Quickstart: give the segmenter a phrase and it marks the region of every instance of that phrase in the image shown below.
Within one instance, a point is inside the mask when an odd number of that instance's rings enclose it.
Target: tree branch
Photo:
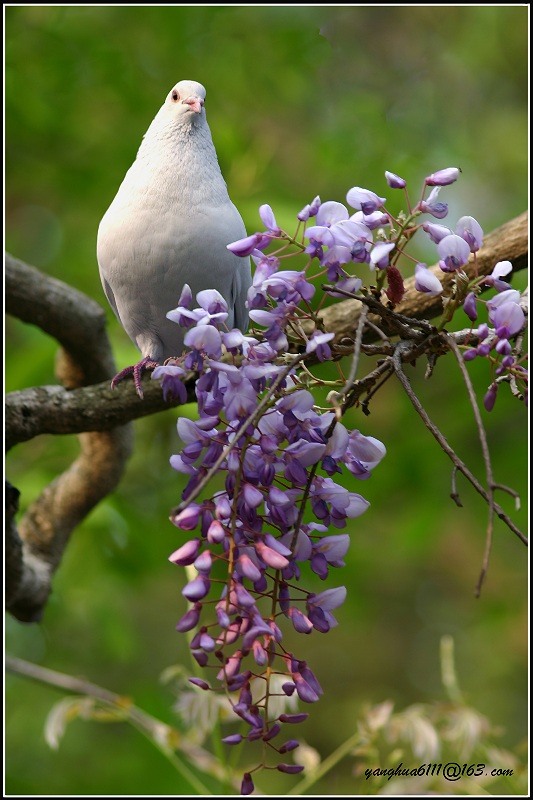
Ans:
[[[88,431],[110,431],[119,425],[172,408],[180,404],[178,400],[164,401],[159,381],[152,381],[148,375],[143,378],[144,400],[139,399],[133,381],[124,381],[114,391],[109,387],[112,374],[102,383],[66,391],[63,386],[46,386],[34,387],[9,393],[5,400],[6,450],[19,443],[25,442],[41,434],[77,434]],[[194,401],[194,384],[192,380],[188,384],[189,402]]]
[[[6,423],[9,447],[43,433],[77,433],[90,430],[110,430],[116,425],[159,412],[177,405],[178,401],[164,402],[159,385],[147,376],[143,379],[144,402],[134,392],[132,381],[124,381],[111,393],[107,379],[116,371],[114,365],[103,374],[94,368],[93,361],[99,361],[98,350],[110,351],[104,329],[105,314],[97,304],[81,293],[6,254],[6,311],[24,321],[36,324],[56,338],[77,359],[98,374],[79,385],[85,387],[71,393],[59,386],[34,388],[12,393],[6,397]],[[484,246],[477,254],[479,274],[489,274],[498,260],[511,260],[514,273],[527,267],[528,248],[527,211],[486,236]],[[361,308],[360,301],[350,299],[333,305],[319,312],[327,331],[335,331],[337,342],[346,337],[353,338]],[[414,289],[414,277],[405,282],[407,293],[395,312],[416,319],[430,319],[442,313],[441,297],[430,297]],[[449,291],[453,275],[443,273],[435,265],[432,269]],[[189,382],[189,402],[194,400],[193,385]],[[365,341],[377,338],[367,331]],[[465,270],[470,275],[474,274],[470,264]],[[103,384],[85,388],[88,384],[99,384]]]
[[[72,532],[89,511],[118,484],[132,449],[132,428],[121,419],[107,431],[86,432],[90,427],[79,428],[80,454],[70,467],[50,484],[32,504],[16,529],[14,519],[17,508],[18,491],[9,485],[6,493],[9,521],[9,534],[6,538],[6,562],[10,564],[6,608],[21,621],[35,621],[40,619],[51,589],[51,581]],[[9,445],[32,436],[19,436],[18,429],[31,430],[33,421],[44,412],[44,416],[54,413],[57,427],[61,428],[62,408],[58,398],[71,399],[79,387],[111,377],[115,371],[115,364],[105,330],[105,316],[101,308],[83,294],[11,257],[6,255],[6,310],[25,321],[36,324],[63,344],[56,366],[57,375],[68,389],[53,386],[51,403],[42,402],[49,394],[41,388],[27,390],[33,402],[24,403],[19,393],[14,393],[18,407],[12,406],[13,396],[8,396],[6,415],[7,439]],[[34,435],[44,432],[42,425],[36,425]],[[87,410],[77,410],[82,416]]]
[[[6,253],[5,258],[5,292],[6,312],[26,323],[35,325],[58,341],[69,355],[72,363],[78,365],[76,386],[98,383],[115,374],[116,370],[111,348],[105,331],[106,319],[104,311],[95,301],[68,285],[43,273]],[[59,374],[65,386],[69,387],[69,382]]]
[[[95,505],[117,485],[132,448],[130,421],[178,405],[177,401],[164,402],[159,384],[146,376],[143,381],[144,401],[139,400],[132,381],[124,381],[112,392],[109,382],[116,370],[105,328],[105,314],[98,304],[80,292],[6,254],[5,272],[6,311],[24,321],[38,326],[62,345],[55,372],[63,385],[36,387],[10,393],[6,399],[6,448],[44,433],[78,434],[81,450],[78,459],[41,494],[20,523],[18,534],[14,523],[18,494],[16,489],[9,487],[6,493],[6,516],[8,523],[7,558],[10,569],[7,607],[18,619],[30,621],[39,619],[50,591],[51,580],[72,531]],[[477,255],[478,274],[488,274],[499,260],[511,260],[514,273],[527,265],[527,212],[486,236],[484,245]],[[406,281],[406,295],[395,311],[395,323],[408,331],[409,338],[422,339],[422,355],[427,332],[415,331],[409,320],[429,319],[442,313],[442,300],[416,291],[413,278]],[[342,339],[353,339],[361,313],[361,301],[350,299],[325,308],[320,314],[326,330],[335,332],[339,353],[348,354],[354,348],[339,346]],[[379,368],[366,379],[355,382],[349,394],[353,399],[392,369],[390,358],[386,369]],[[363,340],[367,343],[378,338],[371,307]],[[432,267],[447,290],[454,277]],[[188,381],[189,401],[194,400],[194,379]],[[473,276],[471,263],[465,271]]]

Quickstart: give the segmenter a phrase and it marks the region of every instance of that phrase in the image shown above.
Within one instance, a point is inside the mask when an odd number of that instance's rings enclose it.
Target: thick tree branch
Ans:
[[[144,400],[139,399],[132,380],[126,380],[113,391],[110,387],[110,376],[105,382],[66,391],[63,386],[46,386],[34,387],[9,393],[5,402],[6,440],[6,451],[18,443],[26,442],[41,434],[70,434],[91,431],[111,431],[119,425],[166,410],[179,404],[178,400],[164,401],[159,381],[153,381],[146,374],[143,378]],[[190,402],[194,399],[194,384],[191,380],[188,386]]]
[[[70,467],[50,484],[32,504],[16,529],[14,521],[18,492],[8,485],[6,497],[9,515],[9,534],[6,538],[6,560],[10,567],[6,607],[17,618],[24,621],[34,621],[40,618],[51,589],[51,581],[72,531],[97,503],[117,486],[132,448],[132,430],[122,419],[106,432],[83,432],[79,429],[80,454]],[[105,330],[105,316],[101,308],[83,294],[7,255],[6,260],[6,310],[26,321],[38,325],[53,336],[63,345],[56,366],[58,376],[69,390],[57,386],[57,395],[66,399],[79,387],[111,377],[115,371],[114,361]],[[60,403],[41,402],[48,394],[37,387],[33,392],[33,405],[20,403],[16,411],[8,400],[6,416],[8,442],[21,441],[24,437],[12,434],[24,419],[27,430],[35,416],[55,408],[55,418],[60,420],[63,414]]]
[[[106,319],[104,311],[95,301],[68,285],[43,273],[6,253],[5,258],[5,282],[6,312],[29,324],[35,325],[58,341],[69,354],[71,359],[83,372],[83,376],[78,374],[77,385],[87,385],[100,382],[113,375],[116,370],[111,348],[105,331]],[[64,380],[65,385],[70,385]]]

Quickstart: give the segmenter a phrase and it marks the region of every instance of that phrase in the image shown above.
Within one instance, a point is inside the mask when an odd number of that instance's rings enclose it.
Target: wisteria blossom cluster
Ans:
[[[190,351],[181,363],[156,368],[153,378],[162,378],[164,391],[181,393],[181,378],[192,368],[200,374],[196,386],[199,420],[178,419],[178,434],[186,447],[171,459],[172,467],[190,477],[183,494],[184,505],[170,519],[181,530],[198,532],[171,555],[169,560],[183,567],[193,566],[195,573],[182,592],[191,605],[176,627],[179,632],[197,630],[189,643],[196,662],[210,671],[209,680],[190,679],[203,689],[219,687],[228,694],[236,716],[248,726],[248,733],[230,735],[223,740],[230,745],[261,738],[268,749],[283,755],[299,745],[292,737],[277,744],[283,727],[305,720],[307,713],[270,713],[270,707],[280,707],[278,695],[289,697],[295,692],[303,703],[316,703],[323,690],[308,664],[284,646],[281,619],[286,618],[297,633],[327,632],[337,624],[333,611],[343,603],[347,592],[343,585],[316,593],[299,586],[305,565],[321,580],[327,579],[329,571],[343,566],[350,536],[341,532],[348,518],[360,517],[370,505],[362,496],[339,485],[333,477],[344,470],[359,480],[367,479],[386,451],[379,440],[345,428],[333,411],[317,410],[312,394],[301,386],[294,369],[275,362],[285,344],[278,335],[277,347],[235,330],[223,332],[219,328],[228,314],[224,299],[214,290],[197,294],[198,308],[190,309],[191,294],[186,289],[176,310],[168,317],[191,327],[184,340]],[[279,273],[277,281],[271,268],[263,281],[256,281],[250,295],[283,296],[282,305],[296,304],[315,290],[300,274]],[[224,487],[202,503],[186,501],[216,463],[225,480]],[[279,762],[275,769],[290,773],[301,772],[303,766]],[[244,775],[242,794],[253,791],[251,773]],[[223,360],[224,352],[232,355],[238,364]],[[262,400],[265,408],[252,420]],[[272,681],[273,676],[284,676],[281,684]]]
[[[517,388],[514,394],[527,399],[527,371],[523,365],[523,358],[517,358],[510,341],[524,328],[525,319],[520,293],[501,279],[513,270],[510,261],[498,262],[490,275],[469,279],[463,270],[472,255],[474,267],[477,271],[476,255],[483,243],[483,229],[473,216],[459,218],[454,230],[444,225],[430,221],[420,222],[419,217],[429,215],[441,221],[448,215],[448,205],[438,199],[441,187],[454,183],[461,172],[456,168],[447,168],[433,173],[425,179],[420,200],[412,208],[404,179],[388,171],[384,175],[390,188],[404,190],[408,211],[395,218],[385,209],[386,199],[369,190],[355,187],[348,191],[346,201],[356,212],[351,214],[343,204],[333,201],[321,202],[318,196],[298,214],[298,218],[305,226],[299,247],[310,257],[318,261],[330,282],[335,282],[342,291],[357,292],[362,288],[362,281],[350,272],[358,263],[364,263],[377,272],[377,292],[387,283],[386,297],[394,305],[400,302],[405,293],[404,280],[398,268],[399,259],[403,256],[414,263],[415,290],[431,296],[441,295],[444,290],[441,282],[432,270],[406,253],[406,246],[418,229],[422,229],[437,247],[438,264],[443,273],[453,273],[458,279],[455,284],[453,298],[443,297],[445,312],[441,328],[450,321],[457,308],[461,307],[473,322],[477,319],[476,304],[481,302],[487,305],[489,326],[483,323],[475,334],[480,343],[475,349],[469,348],[464,356],[467,362],[478,356],[487,357],[491,365],[491,383],[484,400],[486,411],[493,410],[499,383],[513,381]],[[276,240],[298,246],[297,235],[290,237],[278,227],[270,205],[263,205],[258,211],[266,229],[228,246],[232,251],[241,256],[252,255],[258,268],[265,262],[260,253]],[[278,329],[273,316],[253,311],[254,306],[250,305],[252,320],[269,327],[271,335]],[[320,358],[329,358],[329,347],[319,348],[330,334],[316,333],[316,344],[309,343],[307,347],[316,347]],[[477,297],[482,288],[493,287],[499,294],[486,302]],[[306,226],[310,218],[315,218],[315,225]],[[424,200],[427,187],[432,187],[429,196]]]
[[[152,378],[161,379],[164,393],[186,401],[185,376],[195,372],[199,419],[179,418],[177,426],[183,449],[171,458],[171,467],[189,477],[180,504],[170,517],[174,525],[189,536],[169,558],[172,562],[187,569],[188,582],[182,592],[189,605],[176,630],[189,633],[191,652],[205,677],[190,680],[201,689],[224,692],[243,727],[223,740],[228,746],[256,740],[263,741],[263,760],[244,774],[240,793],[249,795],[254,789],[252,773],[265,768],[296,774],[304,767],[276,760],[299,745],[285,731],[308,716],[280,705],[280,699],[297,697],[303,704],[315,703],[323,691],[310,666],[286,642],[286,624],[299,634],[325,634],[338,624],[333,613],[344,601],[348,590],[342,585],[316,592],[316,584],[343,566],[351,535],[342,532],[348,520],[362,515],[369,505],[363,496],[339,483],[340,476],[366,481],[385,454],[385,446],[376,438],[345,427],[339,393],[331,392],[331,406],[322,409],[313,395],[312,363],[334,358],[334,334],[324,330],[317,311],[321,303],[316,288],[327,280],[330,297],[366,297],[369,291],[357,274],[358,265],[367,264],[377,277],[372,292],[394,307],[405,293],[398,261],[416,230],[421,229],[436,243],[443,272],[459,272],[481,245],[482,229],[473,217],[462,217],[453,231],[438,223],[418,221],[421,214],[444,219],[448,206],[437,199],[442,186],[455,182],[460,171],[451,167],[426,177],[420,199],[412,209],[404,180],[387,171],[388,187],[405,191],[408,211],[395,219],[385,209],[386,199],[356,186],[346,195],[353,214],[341,203],[316,199],[300,211],[294,236],[281,230],[269,205],[259,208],[265,230],[227,246],[238,256],[251,256],[256,266],[247,301],[253,331],[248,335],[224,325],[229,313],[224,299],[214,290],[199,292],[194,303],[189,287],[184,288],[178,306],[166,316],[187,330],[184,341],[189,352],[155,369]],[[522,327],[518,295],[500,279],[508,272],[505,263],[496,266],[488,281],[500,292],[487,306],[494,333],[477,330],[477,348],[467,350],[466,359],[494,352],[503,358],[497,370],[523,369],[513,361],[510,340]],[[413,259],[417,291],[435,295],[443,293],[442,283],[426,265]],[[481,279],[447,305],[448,312],[461,305],[474,321]],[[298,270],[282,268],[284,259],[294,254],[305,261]],[[268,754],[277,754],[274,765]]]
[[[492,274],[482,280],[494,287],[498,293],[487,302],[476,296],[477,284],[466,296],[463,307],[464,311],[473,323],[478,319],[478,305],[485,306],[488,313],[488,320],[493,329],[486,323],[481,323],[475,332],[478,342],[477,347],[466,350],[463,356],[465,361],[470,361],[478,357],[487,358],[490,362],[493,375],[493,380],[483,400],[486,410],[491,412],[495,403],[499,386],[502,381],[514,381],[520,389],[523,396],[527,399],[527,371],[514,352],[512,341],[524,328],[525,316],[521,303],[521,294],[502,279],[512,271],[512,264],[508,261],[497,262]]]
[[[478,320],[478,306],[485,306],[488,313],[488,321],[492,328],[486,323],[480,324],[476,331],[472,331],[478,341],[477,347],[467,349],[463,355],[465,361],[470,361],[479,356],[487,358],[491,363],[492,381],[483,400],[486,410],[491,411],[495,404],[499,383],[513,381],[520,387],[520,394],[527,400],[527,371],[513,350],[512,340],[524,329],[525,317],[519,292],[503,279],[512,272],[512,264],[508,260],[496,263],[490,275],[477,277],[466,283],[458,297],[465,313],[473,323]],[[483,232],[478,222],[473,217],[463,217],[458,223],[455,234],[442,225],[424,223],[422,227],[437,245],[440,258],[439,265],[444,272],[459,272],[468,261],[471,253],[475,254],[481,247],[483,240]],[[493,287],[498,293],[487,301],[477,296],[483,287]]]

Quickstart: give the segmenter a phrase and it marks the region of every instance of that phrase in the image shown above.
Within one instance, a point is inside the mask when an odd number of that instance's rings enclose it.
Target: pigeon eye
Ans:
[[[180,97],[179,93],[175,90],[173,90],[172,95],[172,99],[175,103],[176,102],[180,99]]]

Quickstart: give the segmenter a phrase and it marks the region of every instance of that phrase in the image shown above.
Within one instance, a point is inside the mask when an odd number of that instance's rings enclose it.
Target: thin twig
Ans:
[[[123,719],[129,722],[150,739],[170,761],[176,769],[182,773],[199,794],[209,794],[208,790],[197,776],[182,761],[177,759],[174,751],[178,750],[184,753],[199,770],[206,772],[222,781],[227,779],[226,770],[211,754],[202,748],[192,744],[175,728],[154,717],[133,704],[127,696],[117,694],[86,680],[52,670],[10,655],[5,655],[5,670],[73,694],[90,697],[122,713]]]
[[[452,473],[451,480],[452,486],[451,497],[454,501],[458,507],[463,507],[463,505],[456,487],[456,482],[457,468],[454,464],[452,468]]]
[[[396,348],[392,360],[396,374],[412,404],[428,429],[455,466],[467,479],[488,504],[489,496],[484,488],[450,446],[445,438],[431,420],[413,390],[407,377],[402,368],[402,351],[410,345],[406,342],[399,342]],[[505,513],[499,505],[495,503],[494,510],[497,515],[526,546],[529,542],[523,533]]]
[[[365,415],[370,416],[369,403],[372,398],[379,390],[390,378],[394,373],[394,369],[390,363],[390,359],[388,359],[385,365],[387,368],[383,376],[367,393],[366,397],[361,403],[361,407]]]
[[[349,390],[353,387],[360,359],[363,332],[368,314],[368,309],[365,305],[361,311],[357,327],[352,360],[348,377],[345,384],[336,396],[337,401],[347,394]]]
[[[494,483],[493,488],[504,492],[508,494],[515,499],[515,510],[519,512],[521,505],[520,494],[515,490],[502,484],[498,483]]]
[[[482,585],[487,573],[490,557],[494,527],[494,481],[489,449],[486,435],[473,387],[460,350],[453,337],[447,335],[446,339],[450,348],[455,356],[463,377],[478,430],[487,479],[489,516],[487,526],[485,550],[481,572],[476,588],[476,597],[480,596]]]
[[[5,667],[8,672],[12,672],[56,688],[75,694],[85,695],[107,704],[123,709],[127,707],[127,698],[90,682],[86,680],[43,667],[34,663],[6,654],[5,659]],[[145,713],[137,709],[142,717]]]

